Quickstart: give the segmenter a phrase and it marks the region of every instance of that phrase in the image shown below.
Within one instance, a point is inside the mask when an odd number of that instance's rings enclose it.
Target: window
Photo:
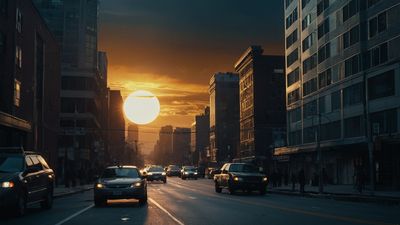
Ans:
[[[370,68],[386,62],[388,61],[388,48],[387,43],[384,43],[380,45],[369,50],[363,54],[363,67],[364,69],[368,69]]]
[[[297,41],[298,38],[297,29],[293,31],[286,39],[286,48],[288,48]]]
[[[318,102],[319,110],[319,114],[322,114],[326,112],[326,103],[325,98],[327,97],[323,96],[319,98]]]
[[[382,12],[384,13],[381,13],[377,16],[369,20],[369,38],[371,38],[384,31],[387,29],[387,17],[386,12]]]
[[[62,77],[62,79],[61,86],[62,90],[85,90],[89,91],[91,90],[95,90],[95,80],[94,82],[93,78],[83,77],[72,77],[66,76],[68,77]]]
[[[358,13],[359,9],[359,7],[358,0],[353,0],[348,3],[348,4],[344,6],[342,10],[343,10],[343,22],[347,21],[347,20],[353,16]]]
[[[362,103],[363,99],[363,87],[362,83],[359,83],[348,87],[343,90],[343,103],[344,107],[353,105],[357,104]]]
[[[320,48],[318,52],[318,63],[322,63],[324,61],[328,58],[330,57],[330,43],[327,43],[327,44]]]
[[[315,54],[311,56],[303,61],[303,73],[305,74],[309,71],[315,68],[317,64],[317,54]]]
[[[368,79],[368,100],[372,100],[385,97],[392,96],[395,94],[395,85],[394,70],[390,70],[390,71],[384,73],[373,77]]]
[[[318,25],[318,31],[317,29],[318,35],[318,39],[319,39],[325,35],[325,34],[329,32],[329,18],[328,18],[326,19],[322,22],[322,23]]]
[[[297,89],[293,91],[288,94],[288,104],[294,103],[295,102],[299,100],[300,98],[300,91],[301,90]]]
[[[288,111],[289,121],[291,123],[297,122],[301,120],[301,107],[298,107],[298,108]]]
[[[370,115],[371,125],[372,127],[377,126],[380,128],[377,130],[373,129],[374,135],[385,134],[396,133],[397,131],[397,110],[395,109],[389,109],[391,110],[387,110],[371,114]]]
[[[302,50],[303,52],[307,50],[313,45],[315,37],[315,35],[316,34],[312,33],[304,39],[302,43]]]
[[[21,82],[15,79],[14,82],[14,105],[18,107],[20,106],[20,99],[21,95],[20,97],[21,87]]]
[[[312,126],[314,127],[308,127],[303,129],[303,136],[304,134],[303,140],[304,138],[303,142],[306,143],[311,143],[316,141],[316,133],[317,129],[316,126]]]
[[[312,101],[308,103],[304,104],[303,113],[304,118],[305,118],[317,115],[317,100],[313,100],[315,101]]]
[[[20,68],[22,68],[22,49],[18,46],[16,46],[16,65]]]
[[[346,60],[345,61],[345,77],[347,77],[355,74],[359,72],[360,70],[359,55],[356,55]]]
[[[332,140],[339,139],[341,136],[341,123],[340,121],[336,121],[334,122],[329,123],[325,124],[322,124],[320,130],[320,140],[324,141],[325,140]]]
[[[292,0],[287,0],[285,1],[286,5],[285,3],[286,8],[288,8],[288,6],[294,1]]]
[[[319,16],[323,11],[329,7],[329,0],[321,0],[317,5],[317,15]]]
[[[311,1],[309,0],[302,0],[302,9],[304,9],[306,5]]]
[[[312,20],[311,14],[307,14],[309,15],[306,15],[302,21],[302,30],[306,29],[310,24],[311,24]]]
[[[341,100],[340,91],[336,91],[331,94],[331,109],[332,111],[339,110],[341,106]]]
[[[369,0],[367,1],[368,5],[368,8],[371,7],[381,1],[379,0]]]
[[[287,56],[287,67],[288,67],[298,60],[298,50],[297,48]]]
[[[358,25],[354,27],[349,31],[343,34],[343,48],[345,49],[360,41],[360,38],[359,25]]]
[[[302,134],[301,130],[296,130],[298,131],[293,131],[289,133],[289,145],[298,145],[302,143]]]
[[[287,76],[287,85],[288,87],[291,86],[291,85],[299,80],[299,68],[297,67],[294,71],[290,72]]]
[[[317,91],[317,78],[314,78],[308,81],[303,84],[303,96],[306,96],[316,91]]]
[[[297,8],[295,8],[291,14],[286,18],[286,29],[288,29],[296,20],[297,22],[298,17]]]
[[[318,75],[319,90],[320,89],[330,85],[332,82],[332,77],[331,79],[332,73],[332,72],[331,68],[328,69]]]
[[[360,116],[355,117],[349,118],[344,120],[344,136],[347,138],[363,136],[364,132],[364,127],[363,118]]]
[[[16,11],[16,30],[20,33],[21,33],[22,27],[22,14],[19,8],[17,8]]]

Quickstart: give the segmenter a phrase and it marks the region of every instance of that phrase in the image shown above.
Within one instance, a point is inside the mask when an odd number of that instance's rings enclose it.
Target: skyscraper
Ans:
[[[400,187],[399,175],[400,168],[390,165],[399,165],[400,152],[394,149],[399,149],[400,81],[400,50],[400,22],[398,18],[400,11],[400,3],[396,0],[345,0],[341,1],[327,0],[286,0],[285,8],[286,66],[286,95],[288,147],[276,149],[275,155],[291,160],[288,166],[294,171],[304,167],[308,178],[316,171],[322,169],[327,182],[342,184],[353,184],[356,171],[364,171],[372,184]]]

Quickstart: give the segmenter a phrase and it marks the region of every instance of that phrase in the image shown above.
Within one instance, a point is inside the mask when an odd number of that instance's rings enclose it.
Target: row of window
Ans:
[[[292,64],[298,60],[298,49],[296,48],[295,50],[290,53],[287,57],[287,67],[291,66]]]
[[[325,10],[329,7],[329,0],[320,0],[322,1],[318,2],[317,7],[317,14],[318,16]]]
[[[303,61],[303,73],[305,74],[309,71],[313,69],[317,66],[317,53],[314,54],[308,58]]]
[[[297,29],[293,31],[286,39],[286,48],[288,48],[298,40],[298,36]]]
[[[287,87],[291,86],[293,84],[299,80],[299,67],[296,68],[296,69],[291,72],[287,75]]]
[[[303,84],[303,96],[306,96],[317,91],[318,89],[317,82],[317,78],[314,78],[308,81]]]
[[[286,19],[286,29],[288,29],[296,20],[297,22],[298,16],[297,8],[295,8],[292,12]]]

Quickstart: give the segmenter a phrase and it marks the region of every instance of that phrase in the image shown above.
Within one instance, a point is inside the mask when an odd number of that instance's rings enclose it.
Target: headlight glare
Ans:
[[[13,188],[14,186],[14,182],[10,181],[6,181],[8,182],[2,182],[1,185],[2,188]]]
[[[164,172],[161,174],[164,176],[167,174]]]
[[[266,178],[265,176],[263,179],[264,182],[267,182],[268,180],[267,176]]]
[[[97,183],[96,186],[97,190],[98,189],[104,188],[104,185],[100,183]]]
[[[132,188],[137,187],[141,187],[142,184],[139,182],[135,183],[131,185]]]

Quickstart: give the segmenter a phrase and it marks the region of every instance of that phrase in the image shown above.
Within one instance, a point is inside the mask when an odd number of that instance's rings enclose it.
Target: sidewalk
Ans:
[[[268,188],[268,192],[278,194],[294,195],[311,197],[324,198],[329,198],[339,200],[349,201],[366,202],[380,203],[391,204],[400,204],[400,191],[377,191],[373,192],[366,187],[361,194],[354,189],[353,185],[325,185],[323,190],[324,192],[323,194],[319,194],[319,187],[317,186],[305,185],[305,193],[299,193],[299,184],[296,184],[295,191],[292,191],[292,186],[290,185],[286,186],[274,187],[273,188],[271,184]]]
[[[70,187],[68,188],[63,185],[60,185],[54,189],[54,198],[59,198],[70,195],[74,194],[79,193],[93,189],[93,184],[89,184],[85,185],[79,186],[78,185],[74,187]]]

